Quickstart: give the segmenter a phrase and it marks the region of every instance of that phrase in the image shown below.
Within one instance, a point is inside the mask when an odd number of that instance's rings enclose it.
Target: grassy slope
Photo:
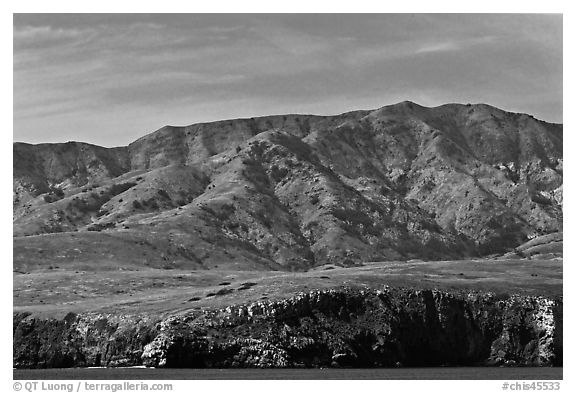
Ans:
[[[333,268],[325,266],[306,272],[297,273],[277,272],[164,270],[147,268],[136,270],[93,271],[59,269],[14,275],[14,311],[26,311],[45,316],[62,316],[69,312],[103,311],[101,312],[168,314],[199,308],[222,307],[266,299],[274,300],[288,297],[301,291],[348,286],[379,288],[385,285],[421,288],[435,288],[453,290],[471,290],[538,295],[562,295],[562,260],[481,260],[429,262],[418,261],[375,263],[353,268]]]

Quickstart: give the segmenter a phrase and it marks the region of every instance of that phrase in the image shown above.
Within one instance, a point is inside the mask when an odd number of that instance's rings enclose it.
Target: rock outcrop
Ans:
[[[344,288],[304,293],[281,301],[266,301],[214,310],[198,310],[161,319],[145,316],[126,316],[95,314],[69,314],[63,319],[39,319],[26,314],[14,314],[14,366],[20,368],[107,366],[200,367],[363,367],[501,365],[549,366],[562,364],[562,299],[528,296],[500,296],[489,293],[451,293],[434,290],[417,290],[390,288],[382,290]]]

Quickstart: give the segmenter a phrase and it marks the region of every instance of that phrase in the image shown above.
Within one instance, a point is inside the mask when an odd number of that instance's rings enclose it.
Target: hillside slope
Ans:
[[[14,143],[14,268],[20,271],[92,262],[113,268],[119,264],[128,269],[161,268],[279,270],[301,270],[327,263],[350,265],[367,261],[410,259],[442,259],[504,253],[537,236],[562,231],[563,138],[561,125],[542,122],[528,115],[506,112],[490,106],[450,104],[432,108],[405,102],[371,111],[357,111],[335,116],[288,115],[223,121],[180,127],[164,127],[124,147],[109,149],[76,142],[38,145]]]

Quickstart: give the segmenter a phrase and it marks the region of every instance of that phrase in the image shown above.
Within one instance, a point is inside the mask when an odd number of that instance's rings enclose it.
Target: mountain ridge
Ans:
[[[143,135],[126,145],[120,145],[108,147],[94,143],[74,140],[63,142],[37,142],[37,143],[18,141],[14,141],[13,144],[32,145],[32,146],[61,144],[70,143],[79,143],[108,149],[128,147],[131,144],[151,134],[164,128],[185,128],[194,125],[209,125],[222,122],[248,120],[259,118],[266,118],[286,116],[313,117],[335,117],[357,112],[369,112],[376,111],[383,108],[401,105],[406,105],[411,104],[426,109],[434,109],[453,106],[467,107],[472,106],[482,106],[492,108],[502,112],[506,112],[516,115],[524,115],[532,118],[536,121],[552,125],[562,125],[563,123],[554,122],[536,118],[532,115],[526,112],[516,112],[504,110],[492,105],[484,103],[469,103],[465,104],[456,102],[452,102],[430,107],[421,105],[409,100],[405,100],[398,103],[385,105],[381,107],[373,109],[363,109],[348,111],[332,115],[319,115],[308,113],[296,113],[276,114],[248,117],[242,117],[224,120],[214,120],[189,124],[190,125],[177,125],[167,124],[155,130]]]

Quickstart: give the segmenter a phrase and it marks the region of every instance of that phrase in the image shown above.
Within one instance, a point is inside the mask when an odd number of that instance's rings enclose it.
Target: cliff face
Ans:
[[[145,316],[123,316],[88,313],[78,315],[70,314],[61,320],[32,318],[26,314],[14,314],[14,367],[21,368],[92,366],[120,366],[143,365],[159,367],[370,367],[465,365],[535,365],[546,366],[562,364],[562,299],[527,296],[498,296],[486,293],[451,293],[427,290],[419,291],[406,289],[364,290],[344,288],[337,290],[313,291],[280,301],[260,302],[217,310],[199,310],[188,314],[171,316],[161,320]]]
[[[222,268],[271,270],[278,269],[302,270],[329,262],[349,266],[359,262],[418,258],[427,259],[447,259],[506,252],[536,236],[562,231],[563,136],[562,125],[545,123],[526,115],[506,112],[487,105],[446,105],[428,109],[407,101],[371,111],[357,111],[335,116],[286,115],[224,121],[180,127],[165,127],[122,148],[109,149],[78,143],[46,145],[14,144],[14,205],[15,265],[42,264],[47,258],[36,251],[43,245],[42,235],[51,234],[58,263],[73,263],[77,255],[93,255],[100,260],[114,260],[123,255],[121,249],[134,249],[133,243],[146,244],[152,249],[143,262],[152,264],[160,258],[168,266],[198,269]],[[72,232],[80,237],[88,231],[100,234],[98,242],[109,247],[70,246]],[[142,266],[142,257],[126,262]]]

